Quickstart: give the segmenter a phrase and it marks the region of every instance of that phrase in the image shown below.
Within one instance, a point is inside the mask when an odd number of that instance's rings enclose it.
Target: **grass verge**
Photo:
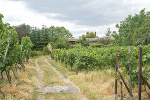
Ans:
[[[47,56],[40,56],[42,57],[38,58],[38,62],[37,62],[41,70],[42,77],[42,81],[44,84],[44,86],[48,86],[59,85],[65,85],[65,81],[64,83],[63,79],[61,79],[55,71],[45,62],[45,58],[47,58]]]
[[[59,71],[63,74],[65,78],[67,78],[72,75],[73,75],[77,74],[75,72],[71,72],[70,70],[70,66],[69,66],[66,68],[64,63],[60,63],[59,61],[57,62],[53,60],[49,57],[48,59],[47,57],[47,61]]]
[[[11,88],[7,81],[7,80],[0,81],[0,83],[3,87],[0,89],[4,92],[5,96],[5,100],[21,100],[19,99],[31,100],[29,99],[35,100],[33,99],[37,100],[38,94],[37,90],[38,88],[38,84],[37,71],[36,67],[34,63],[36,58],[31,58],[27,64],[25,64],[26,68],[25,67],[25,72],[22,70],[18,70],[18,74],[20,81],[19,83],[17,80],[16,78],[15,80],[13,73],[11,72],[10,74],[12,78],[12,86]],[[0,95],[2,95],[1,93]]]
[[[56,94],[52,93],[48,93],[44,95],[46,100],[80,100],[80,99],[76,94],[68,93],[54,93]]]

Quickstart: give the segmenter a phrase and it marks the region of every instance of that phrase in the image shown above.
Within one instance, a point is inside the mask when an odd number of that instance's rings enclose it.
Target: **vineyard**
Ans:
[[[67,50],[63,49],[59,49],[53,50],[53,52],[51,54],[51,58],[52,58],[57,61],[64,62],[67,68],[69,64],[69,66],[71,71],[75,71],[78,74],[79,71],[86,71],[87,73],[90,71],[97,70],[101,70],[113,68],[115,69],[116,63],[116,49],[117,51],[118,59],[118,63],[119,71],[120,69],[122,73],[126,78],[131,72],[131,78],[132,86],[133,90],[137,84],[138,86],[138,73],[139,55],[139,47],[132,46],[131,48],[131,52],[130,53],[128,47],[124,46],[108,46],[106,47],[101,48],[83,47],[79,47]],[[146,78],[144,79],[149,80],[150,72],[149,62],[150,60],[150,45],[146,46],[142,46],[143,49],[142,54],[142,67],[143,65],[142,75]],[[150,95],[150,93],[145,90],[147,93],[147,95]],[[145,85],[144,81],[143,83],[142,81],[142,85]],[[131,66],[130,70],[129,71],[129,66]],[[119,80],[119,73],[118,75],[117,74]],[[115,73],[115,70],[114,71]]]
[[[19,82],[19,79],[17,69],[21,69],[25,71],[24,61],[27,62],[29,58],[32,54],[31,48],[33,45],[29,37],[26,37],[28,36],[22,38],[21,43],[22,44],[19,44],[18,35],[16,31],[16,30],[11,27],[10,28],[8,23],[3,23],[2,20],[3,16],[4,15],[0,14],[0,70],[1,78],[2,80],[6,80],[7,79],[10,85],[11,86],[12,86],[11,82],[12,80],[10,75],[10,71],[12,71],[16,79],[17,78]]]
[[[117,80],[121,80],[120,82],[121,86],[121,92],[122,90],[122,80],[131,98],[132,97],[138,99],[132,93],[132,89],[137,89],[140,82],[144,88],[144,98],[150,98],[150,82],[150,45],[141,46],[121,46],[105,45],[99,44],[99,47],[90,46],[86,47],[82,46],[74,46],[70,49],[63,49],[65,48],[57,49],[52,49],[52,45],[44,42],[39,43],[44,45],[42,46],[38,45],[39,38],[35,39],[34,35],[35,35],[37,31],[34,31],[35,34],[29,34],[29,38],[27,35],[21,38],[20,42],[18,38],[18,34],[16,31],[16,27],[10,27],[8,23],[3,23],[2,19],[4,16],[0,14],[0,94],[1,92],[0,98],[10,97],[6,93],[10,93],[13,98],[25,98],[20,96],[13,96],[18,94],[7,92],[2,86],[8,83],[11,88],[15,84],[15,86],[20,85],[24,85],[23,81],[18,77],[20,72],[22,76],[26,74],[26,70],[30,73],[28,77],[34,76],[32,81],[35,79],[34,85],[31,81],[30,87],[36,86],[36,89],[32,90],[33,94],[36,94],[36,100],[38,95],[37,90],[38,85],[36,73],[36,68],[38,65],[40,76],[38,77],[42,77],[42,73],[45,73],[45,77],[41,81],[45,82],[47,86],[55,84],[65,84],[63,81],[57,82],[59,78],[55,72],[52,73],[52,69],[50,68],[51,64],[46,64],[47,59],[48,61],[47,63],[60,64],[65,65],[66,69],[70,69],[64,71],[63,67],[54,66],[57,68],[63,70],[66,76],[75,83],[82,83],[87,82],[92,83],[91,87],[97,82],[97,88],[102,78],[106,81],[106,76],[108,79],[107,72],[109,77],[113,79],[110,90],[113,88],[115,88],[113,92],[115,94],[115,98],[117,98]],[[96,92],[90,88],[90,89],[84,85],[79,87],[81,88],[84,86],[89,89],[85,90],[82,90],[82,92],[86,92],[86,96],[90,99],[97,98],[94,100],[97,100],[98,96],[93,96],[92,94]],[[33,56],[37,55],[37,51],[32,51],[33,49],[35,50],[39,50],[43,49],[44,53],[49,55],[52,57],[40,55],[34,58]],[[40,34],[45,34],[40,39],[44,41],[45,37],[47,37],[45,33],[45,29],[43,29]],[[141,71],[142,75],[139,75],[139,70],[138,65],[143,67]],[[141,47],[142,51],[141,58],[139,56],[139,47]],[[142,81],[139,81],[139,76],[142,76]],[[28,69],[25,68],[25,64],[29,65]],[[48,78],[55,76],[52,81]],[[33,61],[28,62],[31,56]],[[15,79],[18,83],[13,83]],[[5,93],[1,90],[2,87]],[[120,97],[124,98],[123,97],[122,93]],[[24,97],[29,99],[29,96]],[[113,69],[113,73],[110,73],[112,70]],[[75,96],[73,93],[73,97],[76,98]],[[34,44],[31,42],[34,40]],[[29,81],[24,83],[30,83]],[[36,46],[40,47],[37,49]],[[61,38],[59,42],[61,43]],[[82,75],[85,76],[86,77],[82,77]],[[30,72],[31,70],[34,72]],[[91,96],[87,96],[90,94]],[[47,54],[46,49],[48,52]],[[41,36],[43,35],[38,35]],[[36,66],[35,64],[36,61]],[[113,91],[108,91],[111,92]],[[98,92],[97,93],[99,96]]]

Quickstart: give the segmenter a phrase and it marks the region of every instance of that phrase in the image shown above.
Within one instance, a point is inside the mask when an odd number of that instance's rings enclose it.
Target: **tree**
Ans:
[[[68,31],[70,30],[68,30],[63,27],[56,27],[52,26],[48,28],[47,29],[49,40],[49,42],[54,42],[58,39],[61,38],[66,38],[64,37],[68,38],[72,38],[74,36]]]
[[[97,36],[92,32],[88,33],[90,34],[86,34],[86,38],[95,38]]]
[[[32,27],[32,28],[29,34],[27,35],[29,36],[31,40],[34,45],[33,46],[33,50],[42,50],[41,39],[41,30],[36,27]]]
[[[86,37],[87,36],[83,35],[78,39],[80,40],[76,41],[76,43],[80,43],[82,46],[89,46],[90,41],[86,39]]]
[[[43,24],[42,29],[38,29],[35,27],[34,26],[28,35],[29,37],[30,35],[30,38],[33,44],[34,44],[33,49],[38,50],[42,50],[43,48],[44,47],[48,45],[49,42],[53,47],[54,48],[64,48],[64,47],[68,48],[69,44],[68,45],[68,40],[66,43],[66,38],[72,38],[72,34],[66,29],[63,27],[56,27],[56,28],[53,26],[52,26],[48,28],[44,25]],[[61,42],[62,40],[62,44]]]
[[[105,34],[107,36],[99,38],[99,43],[106,45],[110,44],[111,37],[112,37],[111,33],[110,28],[108,28]]]
[[[99,39],[99,43],[101,44],[108,45],[110,43],[109,39],[105,38],[107,37],[102,37],[100,38]]]
[[[58,38],[56,42],[49,42],[49,44],[53,47],[51,48],[56,49],[61,48],[59,49],[63,48],[64,48],[68,49],[70,45],[68,40],[66,39],[68,38],[59,38],[59,40]]]
[[[148,11],[146,14],[145,9],[142,9],[139,14],[135,14],[135,16],[128,15],[128,16],[125,20],[120,22],[120,24],[117,24],[116,27],[117,28],[119,29],[118,33],[118,35],[115,31],[112,36],[113,36],[114,40],[115,38],[114,44],[118,43],[120,43],[116,45],[120,45],[124,46],[131,45],[136,45],[140,43],[138,43],[139,39],[141,41],[143,41],[142,38],[140,38],[142,35],[139,36],[139,34],[143,34],[141,33],[137,30],[141,30],[142,27],[143,27],[142,31],[143,30],[145,30],[146,32],[147,28],[144,28],[143,26],[145,23],[150,23],[145,20],[148,19],[149,19],[149,15],[150,15]]]
[[[111,33],[110,28],[108,28],[105,34],[106,36],[106,37],[110,39],[111,37]]]
[[[150,19],[147,19],[145,24],[138,28],[134,31],[133,40],[134,40],[133,43],[135,45],[140,45],[138,44],[144,45],[148,45],[150,42]]]
[[[120,36],[118,36],[120,35],[115,32],[117,31],[113,31],[112,37],[114,38],[113,42],[112,40],[113,44],[118,45],[120,46],[122,42],[120,41],[122,41]]]
[[[105,44],[106,45],[110,44],[111,37],[111,33],[110,28],[108,28],[105,34],[106,35],[104,39],[105,41],[104,45]]]
[[[48,28],[49,32],[49,41],[52,42],[56,41],[57,39],[56,35],[55,34],[55,28],[56,27],[52,26]]]
[[[61,48],[59,49],[64,48],[68,49],[69,47],[69,40],[68,42],[67,38],[59,38],[56,42],[57,48]]]
[[[41,35],[40,33],[41,36],[40,41],[41,39],[41,43],[40,43],[42,47],[43,49],[43,47],[48,45],[49,41],[49,37],[48,30],[44,24],[41,30]]]
[[[52,26],[48,28],[49,40],[49,41],[53,48],[68,48],[69,47],[69,43],[67,39],[67,38],[71,38],[74,36],[68,31],[70,30],[68,30],[63,27],[56,27],[56,28],[53,26]]]
[[[18,34],[18,38],[19,38],[21,44],[21,38],[26,36],[26,35],[30,33],[31,27],[30,25],[20,24],[22,25],[16,26],[16,30]]]

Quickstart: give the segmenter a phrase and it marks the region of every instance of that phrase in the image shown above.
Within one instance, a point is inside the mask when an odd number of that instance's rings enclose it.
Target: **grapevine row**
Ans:
[[[28,60],[31,53],[31,48],[33,45],[29,37],[26,37],[28,36],[22,38],[21,43],[22,44],[19,44],[18,35],[15,29],[11,28],[10,28],[8,23],[4,23],[2,22],[2,18],[4,17],[1,13],[0,16],[0,68],[1,78],[4,79],[6,75],[7,77],[7,78],[11,86],[11,80],[10,71],[13,71],[14,76],[19,79],[17,71],[18,67],[18,63],[19,64],[23,67],[24,70],[25,67],[23,63],[24,63],[24,59],[26,61]],[[15,66],[15,67],[12,66],[16,65]]]
[[[99,70],[107,68],[113,68],[115,67],[116,59],[116,50],[118,50],[118,61],[119,67],[124,73],[125,74],[129,74],[129,64],[131,64],[132,68],[131,66],[132,82],[134,87],[134,84],[138,84],[138,69],[137,71],[138,63],[138,47],[132,46],[131,49],[131,53],[129,53],[128,48],[129,47],[111,46],[110,47],[98,48],[86,47],[70,49],[67,50],[63,49],[55,49],[51,54],[51,58],[56,60],[57,61],[65,62],[65,64],[70,66],[73,70],[78,72],[79,71],[86,70],[86,71],[95,69]],[[148,65],[149,62],[150,64],[150,45],[146,46],[143,46],[143,60],[142,58],[144,68],[142,73],[145,78],[148,79],[150,75],[150,69]],[[131,57],[131,60],[129,60],[129,57]]]

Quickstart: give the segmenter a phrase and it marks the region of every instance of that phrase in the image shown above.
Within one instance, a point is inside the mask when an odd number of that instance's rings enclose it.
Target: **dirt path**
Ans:
[[[37,63],[37,59],[36,62],[35,61],[37,68],[38,75],[39,83],[39,88],[41,89],[44,85],[42,81],[42,77],[40,68],[38,64]],[[38,97],[38,100],[44,100],[44,98],[43,94],[40,93]]]
[[[47,93],[73,93],[77,94],[80,98],[81,99],[87,100],[86,99],[82,97],[79,93],[79,89],[72,83],[67,79],[58,71],[49,63],[48,64],[47,59],[45,59],[45,63],[46,63],[50,66],[51,66],[52,69],[58,74],[60,78],[64,80],[64,82],[68,85],[64,86],[58,86],[60,85],[54,86],[50,86],[44,87],[44,85],[42,81],[42,77],[41,70],[37,62],[39,61],[37,60],[35,61],[37,68],[39,83],[39,90],[38,90],[40,93],[38,97],[38,100],[44,100],[44,94]]]
[[[52,67],[52,68],[60,77],[62,79],[67,83],[68,91],[68,92],[77,94],[81,99],[83,99],[81,95],[79,93],[79,89],[74,85],[67,79],[58,71],[49,63],[48,64],[47,59],[45,59],[45,62]]]

